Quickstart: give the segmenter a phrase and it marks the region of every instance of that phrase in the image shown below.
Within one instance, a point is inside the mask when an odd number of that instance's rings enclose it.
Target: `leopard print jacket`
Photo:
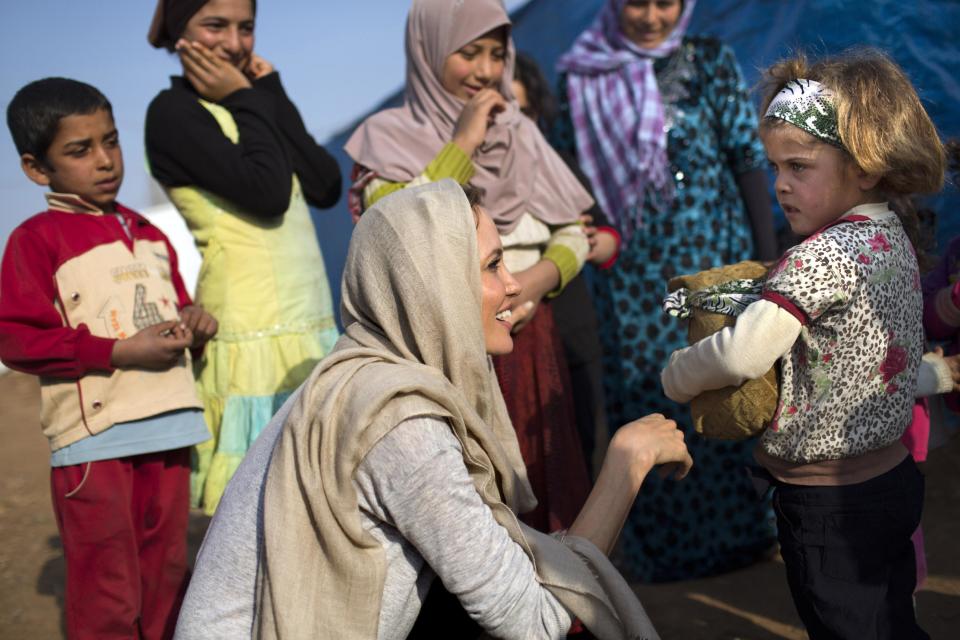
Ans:
[[[762,296],[794,314],[804,326],[791,351],[781,359],[780,400],[776,415],[760,441],[767,454],[798,464],[855,457],[897,441],[911,421],[917,372],[923,352],[922,297],[917,259],[897,216],[884,205],[862,205],[787,252],[769,274]]]

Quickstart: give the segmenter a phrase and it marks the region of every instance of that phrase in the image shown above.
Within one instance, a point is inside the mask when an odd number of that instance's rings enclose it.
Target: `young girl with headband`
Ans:
[[[928,638],[917,624],[912,603],[916,565],[910,537],[920,521],[925,482],[899,438],[910,423],[923,346],[921,288],[915,252],[901,222],[886,201],[896,195],[937,192],[943,184],[944,154],[938,135],[906,75],[885,55],[868,49],[808,65],[803,57],[776,64],[767,71],[761,137],[776,177],[775,192],[792,230],[807,239],[787,252],[768,275],[761,301],[751,305],[734,326],[674,353],[662,376],[665,393],[683,403],[701,393],[759,377],[779,359],[781,368],[779,408],[754,454],[772,478],[781,549],[794,602],[811,638]]]

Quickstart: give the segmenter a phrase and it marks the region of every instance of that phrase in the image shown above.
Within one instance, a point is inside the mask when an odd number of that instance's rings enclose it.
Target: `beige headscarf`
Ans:
[[[443,88],[440,79],[446,57],[480,36],[499,27],[510,27],[510,20],[500,0],[414,0],[408,16],[405,47],[407,68],[404,103],[401,107],[382,111],[365,120],[347,142],[345,149],[352,159],[390,181],[407,182],[419,175],[445,144],[451,141],[455,125],[464,107],[462,102]],[[556,225],[575,222],[580,214],[591,207],[593,200],[556,152],[550,146],[533,122],[521,113],[511,87],[515,57],[513,42],[508,38],[506,63],[499,90],[507,101],[506,111],[499,114],[473,158],[476,172],[471,182],[485,191],[486,207],[502,234],[512,232],[525,212],[547,224]]]
[[[635,595],[598,549],[585,540],[567,538],[567,546],[521,525],[513,514],[536,506],[519,450],[485,346],[480,316],[481,292],[477,238],[472,211],[460,187],[450,179],[392,194],[368,210],[354,229],[343,278],[343,337],[303,385],[301,396],[288,417],[270,463],[264,497],[264,551],[259,570],[255,638],[376,638],[386,566],[381,545],[362,528],[353,478],[356,468],[379,439],[407,418],[428,415],[445,418],[463,447],[464,461],[479,494],[499,522],[534,560],[540,580],[600,638],[657,638]]]

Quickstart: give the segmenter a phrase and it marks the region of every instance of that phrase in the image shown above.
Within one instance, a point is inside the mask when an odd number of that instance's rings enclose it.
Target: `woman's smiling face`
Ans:
[[[440,79],[443,89],[465,102],[471,99],[476,93],[485,88],[499,88],[504,72],[507,52],[505,27],[499,27],[490,31],[460,48],[445,59]]]
[[[209,0],[188,22],[182,35],[185,40],[202,43],[219,57],[229,62],[242,71],[246,71],[250,61],[254,46],[254,34],[255,18],[251,0]]]
[[[521,287],[503,263],[503,252],[499,234],[491,217],[479,206],[476,210],[478,252],[480,256],[481,282],[482,295],[481,318],[484,333],[486,352],[490,355],[502,355],[512,352],[513,342],[511,334],[510,309],[514,299],[521,292]]]
[[[683,4],[680,0],[626,0],[622,9],[620,22],[622,34],[638,46],[644,48],[654,48],[660,45],[670,36],[682,14]]]

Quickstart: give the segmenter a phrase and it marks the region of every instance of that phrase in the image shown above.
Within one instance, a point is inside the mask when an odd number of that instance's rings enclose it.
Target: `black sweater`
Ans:
[[[149,105],[146,120],[146,152],[152,174],[164,187],[197,186],[234,202],[244,211],[258,217],[273,218],[283,216],[289,205],[293,172],[298,176],[307,201],[316,207],[327,208],[336,204],[341,192],[341,178],[338,164],[331,155],[310,136],[298,111],[286,95],[276,71],[253,82],[253,87],[236,91],[218,103],[232,114],[239,132],[239,144],[234,144],[225,136],[212,114],[199,103],[200,96],[183,77],[171,77],[171,87],[159,93]]]

